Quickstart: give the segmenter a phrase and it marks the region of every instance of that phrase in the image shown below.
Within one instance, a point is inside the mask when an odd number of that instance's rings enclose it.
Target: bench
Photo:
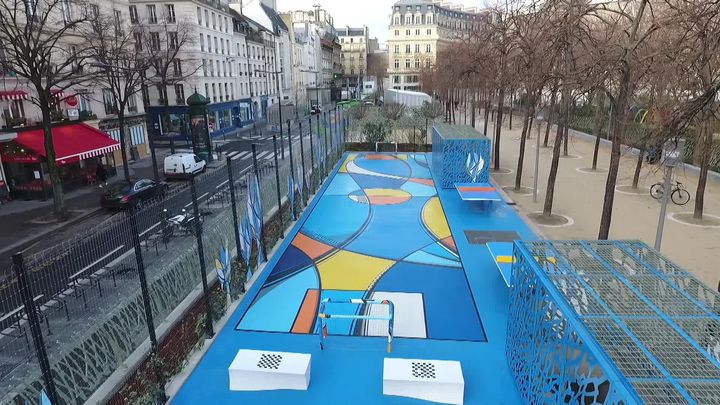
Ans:
[[[456,183],[455,187],[461,199],[468,202],[483,202],[487,203],[504,201],[504,199],[493,185],[489,183]]]
[[[25,311],[24,303],[1,317],[0,318],[0,325],[5,324],[8,320],[11,324],[0,332],[0,335],[15,338],[15,339],[24,338],[29,354],[30,352],[30,344],[27,332],[24,325],[27,324],[27,315]],[[33,304],[37,307],[38,302],[44,298],[43,293],[33,298]],[[48,334],[52,334],[50,332],[48,320],[46,315],[40,313],[41,316],[44,316],[48,330]]]
[[[456,361],[385,358],[383,368],[383,394],[406,397],[448,404],[463,404],[464,398],[464,379],[460,363]]]
[[[292,390],[307,390],[310,382],[311,366],[311,355],[308,354],[240,349],[229,368],[229,388],[233,391],[257,391],[287,389]]]

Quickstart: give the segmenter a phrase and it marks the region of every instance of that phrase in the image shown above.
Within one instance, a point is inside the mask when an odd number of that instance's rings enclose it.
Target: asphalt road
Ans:
[[[31,270],[28,274],[35,295],[43,294],[46,300],[67,289],[72,278],[85,278],[132,250],[134,246],[132,224],[128,213],[111,213],[99,211],[84,219],[43,237],[41,241],[30,241],[26,247],[26,267]],[[267,168],[274,164],[274,141],[269,131],[244,132],[238,138],[231,138],[217,145],[217,149],[221,151],[221,161],[213,164],[205,174],[199,176],[195,181],[198,201],[203,204],[227,187],[227,172],[224,161],[228,156],[232,161],[236,174],[249,170],[253,163],[252,147],[254,143],[258,166]],[[163,209],[174,215],[185,209],[192,213],[192,197],[188,182],[174,182],[166,198],[142,210],[135,217],[141,243],[161,229],[165,215]],[[6,285],[0,291],[0,311],[7,313],[20,305],[17,289]],[[287,129],[284,125],[283,141],[277,138],[278,158],[289,156]],[[300,137],[297,124],[292,124],[291,129],[294,153],[299,153]],[[1,276],[7,280],[10,267],[1,265],[9,261],[10,252],[6,252],[0,259]],[[307,120],[303,129],[303,146],[307,155],[310,147],[307,132]],[[98,199],[87,197],[80,202],[89,206],[91,201],[97,204]],[[313,134],[317,128],[313,119]]]

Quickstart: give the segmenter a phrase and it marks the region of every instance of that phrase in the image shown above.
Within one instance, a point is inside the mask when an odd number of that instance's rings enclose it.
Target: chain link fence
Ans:
[[[107,402],[120,387],[102,387],[110,392],[103,397],[98,390],[110,377],[132,366],[127,360],[149,343],[145,365],[139,369],[145,380],[131,382],[119,403],[144,403],[164,398],[163,382],[181,368],[185,357],[203,336],[213,333],[213,321],[219,318],[227,305],[225,295],[217,284],[218,270],[225,272],[228,261],[238,268],[230,285],[236,300],[244,288],[244,260],[239,260],[239,221],[247,217],[249,177],[257,174],[264,217],[262,240],[269,248],[281,237],[293,214],[297,215],[343,153],[347,121],[342,111],[332,110],[290,127],[289,123],[274,141],[253,145],[253,163],[227,158],[225,165],[194,177],[187,184],[170,189],[164,196],[113,216],[105,222],[77,234],[69,240],[29,256],[15,255],[12,268],[3,270],[0,288],[0,403],[14,404],[39,403],[41,395],[47,395],[53,404],[81,404],[92,398]],[[272,159],[258,161],[255,146],[272,150]],[[192,333],[167,332],[174,326],[189,329]],[[256,267],[257,252],[253,249],[250,267]]]

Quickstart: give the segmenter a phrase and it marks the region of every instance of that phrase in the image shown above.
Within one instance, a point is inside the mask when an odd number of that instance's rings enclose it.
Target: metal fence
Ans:
[[[720,398],[720,294],[708,288],[687,272],[639,241],[540,241],[536,242],[516,242],[506,349],[509,363],[523,398],[530,403],[654,403],[658,404],[717,403]]]
[[[27,257],[17,254],[0,288],[0,403],[38,403],[42,392],[55,404],[79,404],[85,402],[145,341],[149,341],[153,354],[163,342],[158,339],[158,328],[201,285],[204,301],[209,304],[209,290],[217,276],[217,263],[241,252],[238,239],[240,221],[247,215],[247,187],[251,176],[258,176],[266,228],[271,213],[280,213],[278,226],[280,236],[290,216],[307,203],[308,196],[315,192],[343,151],[346,122],[343,112],[331,110],[306,121],[284,126],[284,133],[253,147],[253,161],[251,165],[227,158],[225,164],[215,170],[192,177],[187,185],[170,189],[165,196],[114,216],[97,226],[77,234],[72,239]],[[203,326],[205,333],[213,332],[211,305],[206,305],[208,313]],[[257,148],[271,149],[271,160],[257,160]],[[282,209],[291,199],[297,200],[284,216]],[[273,235],[265,235],[263,243],[274,244]]]

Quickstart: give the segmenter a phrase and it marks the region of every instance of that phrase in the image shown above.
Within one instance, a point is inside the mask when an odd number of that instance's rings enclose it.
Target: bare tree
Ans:
[[[129,146],[125,122],[126,109],[140,90],[145,77],[145,72],[149,66],[148,59],[143,56],[143,37],[146,33],[142,26],[136,25],[128,29],[122,18],[102,12],[91,23],[88,37],[91,51],[102,73],[97,76],[97,84],[110,92],[112,96],[113,108],[118,120],[124,175],[126,182],[130,183],[130,177],[127,150]],[[158,180],[157,166],[153,167],[155,179]]]
[[[62,100],[58,95],[76,85],[84,83],[95,73],[90,69],[86,69],[86,63],[91,55],[86,40],[77,34],[84,25],[97,14],[97,6],[89,5],[82,0],[45,0],[31,1],[7,0],[0,3],[0,41],[5,57],[2,63],[5,70],[14,71],[18,76],[27,80],[34,91],[29,100],[41,109],[44,143],[53,193],[54,214],[59,220],[67,219],[67,212],[59,169],[56,164],[56,155],[52,137],[52,112]]]

